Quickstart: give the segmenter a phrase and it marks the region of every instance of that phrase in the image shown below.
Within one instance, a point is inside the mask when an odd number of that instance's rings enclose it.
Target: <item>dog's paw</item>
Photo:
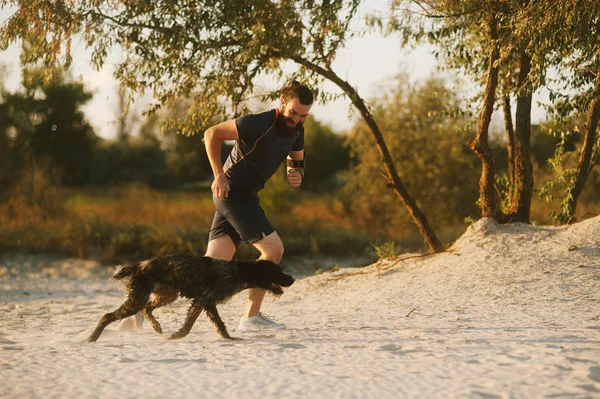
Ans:
[[[153,325],[153,329],[154,329],[156,333],[161,334],[163,334],[163,331],[160,325]]]
[[[183,338],[188,334],[177,333],[173,333],[172,335],[167,338],[170,340],[174,340]]]

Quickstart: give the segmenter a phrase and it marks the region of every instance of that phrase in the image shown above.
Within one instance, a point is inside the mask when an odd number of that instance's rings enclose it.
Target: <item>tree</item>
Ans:
[[[117,141],[123,145],[126,146],[130,138],[131,138],[134,127],[138,122],[138,116],[133,113],[131,109],[131,105],[126,90],[122,87],[118,87],[116,90],[116,96],[118,100],[117,107],[115,111],[117,124],[116,135]]]
[[[2,106],[6,108],[10,116],[7,126],[15,131],[13,146],[19,150],[21,161],[27,164],[40,163],[46,158],[51,159],[52,164],[61,170],[62,184],[79,185],[88,183],[92,150],[97,138],[81,111],[81,106],[91,99],[92,95],[86,91],[81,83],[69,81],[67,77],[59,73],[54,73],[51,80],[44,82],[40,71],[36,69],[24,69],[23,92],[3,93],[4,102]]]
[[[211,180],[213,175],[202,137],[198,135],[182,135],[177,133],[177,126],[172,122],[184,119],[191,102],[189,99],[182,99],[177,105],[169,109],[150,114],[148,122],[143,130],[152,129],[159,134],[163,125],[161,139],[166,158],[167,176],[172,184],[180,185]],[[222,159],[225,160],[232,148],[227,144],[222,146]],[[198,131],[205,131],[209,126],[210,121],[206,121],[206,125],[202,126]],[[226,120],[226,115],[219,116],[215,114],[214,119]]]
[[[548,53],[548,64],[555,66],[557,89],[552,89],[550,98],[553,105],[548,109],[559,124],[567,128],[553,130],[562,130],[563,135],[573,121],[582,119],[586,122],[577,124],[576,129],[583,133],[583,139],[576,168],[568,171],[569,177],[563,184],[563,207],[555,218],[562,223],[572,223],[576,221],[576,209],[578,200],[591,171],[598,162],[600,155],[600,138],[597,134],[600,110],[600,2],[579,2],[573,1],[557,3],[545,0],[532,3],[523,19],[536,27],[531,33],[535,42],[540,44],[538,51]],[[564,147],[558,147],[557,157],[553,162],[558,166]],[[526,30],[524,23],[519,29]]]
[[[400,31],[404,41],[418,43],[427,40],[439,48],[437,53],[449,67],[465,71],[472,82],[478,82],[484,87],[477,135],[470,145],[483,162],[480,183],[480,204],[483,216],[491,216],[500,221],[520,221],[529,222],[531,201],[534,190],[533,174],[530,156],[532,99],[535,91],[546,84],[549,68],[574,59],[588,64],[597,52],[597,33],[591,28],[599,24],[598,2],[557,2],[549,0],[532,1],[484,0],[455,1],[427,0],[403,1],[392,1],[392,19],[388,26],[390,31]],[[487,131],[496,100],[496,92],[500,86],[502,91],[509,166],[509,207],[502,212],[498,211],[493,191],[495,178],[494,159],[489,150]],[[588,174],[592,151],[589,144],[583,146],[589,150],[582,157],[580,182],[585,182],[583,175]],[[516,114],[514,125],[511,113],[511,97],[516,97]],[[575,73],[575,81],[582,85],[590,81],[578,79]],[[579,183],[572,193],[580,192],[583,183]],[[590,117],[588,125],[593,126],[595,119]],[[381,19],[374,19],[375,23],[382,25]],[[405,4],[416,4],[415,8]],[[572,45],[573,37],[576,45]]]
[[[465,218],[474,216],[476,211],[477,185],[465,183],[465,177],[477,170],[477,159],[464,144],[473,132],[469,127],[469,116],[456,111],[461,106],[458,94],[447,88],[448,83],[441,79],[432,77],[420,84],[411,85],[406,74],[401,73],[395,80],[385,84],[387,89],[381,97],[373,100],[374,116],[381,121],[386,140],[397,159],[395,166],[405,176],[413,176],[407,188],[418,195],[421,207],[432,209],[431,220],[439,225],[462,224]],[[347,211],[365,228],[388,232],[390,238],[400,238],[406,232],[399,232],[392,221],[399,220],[398,212],[389,205],[394,197],[386,192],[385,184],[378,177],[382,172],[376,149],[371,146],[365,122],[359,122],[353,129],[347,140],[354,160],[343,196]]]
[[[500,56],[500,52],[498,46],[494,43],[499,39],[498,30],[498,12],[493,11],[488,15],[487,26],[487,39],[490,44],[487,76],[484,93],[483,104],[479,120],[476,138],[469,142],[469,146],[473,152],[477,154],[481,161],[482,165],[482,170],[479,185],[479,205],[482,211],[482,217],[487,217],[498,218],[497,211],[494,188],[495,180],[495,160],[492,152],[489,146],[489,128],[494,107],[496,91],[498,83],[498,63]]]
[[[11,124],[11,118],[9,106],[5,101],[5,97],[8,93],[4,90],[4,81],[5,67],[0,65],[0,199],[5,196],[10,188],[14,183],[17,174],[15,170],[13,142],[10,132]]]
[[[252,93],[257,78],[267,73],[282,81],[285,74],[282,67],[286,61],[292,61],[300,67],[295,75],[315,88],[326,78],[339,86],[366,121],[386,169],[386,178],[434,251],[444,250],[421,211],[406,190],[395,169],[393,161],[381,132],[365,102],[351,84],[340,78],[330,67],[337,51],[351,35],[349,27],[358,8],[359,0],[334,1],[288,0],[277,2],[262,0],[217,2],[208,0],[193,3],[130,1],[101,1],[57,4],[49,0],[19,1],[19,9],[0,30],[1,43],[4,47],[17,40],[28,40],[36,52],[24,62],[41,62],[50,69],[64,53],[66,66],[70,63],[70,45],[73,35],[80,33],[88,46],[93,48],[92,63],[99,67],[103,65],[109,51],[117,46],[126,53],[126,61],[117,66],[115,74],[122,84],[135,92],[151,89],[156,98],[155,108],[174,105],[178,98],[189,97],[195,100],[178,131],[187,135],[197,133],[201,127],[226,108],[224,98],[230,102],[230,112],[237,114],[246,111],[246,97]],[[330,94],[319,92],[321,99],[331,98]]]
[[[498,209],[495,188],[496,173],[494,156],[489,145],[489,128],[495,105],[501,59],[501,48],[506,36],[506,30],[499,27],[507,25],[508,15],[505,2],[489,0],[450,2],[431,0],[418,0],[413,2],[417,7],[404,8],[406,1],[392,2],[392,19],[388,27],[390,32],[400,31],[404,42],[417,44],[427,40],[437,47],[436,56],[442,59],[449,68],[460,70],[467,74],[469,82],[475,82],[483,87],[482,94],[479,98],[480,109],[476,137],[469,141],[470,148],[480,158],[482,167],[479,182],[479,203],[482,217],[492,217],[498,220],[503,220],[502,214]],[[381,18],[373,21],[383,27]],[[513,156],[512,162],[516,162],[517,157]],[[515,170],[512,163],[511,170]]]

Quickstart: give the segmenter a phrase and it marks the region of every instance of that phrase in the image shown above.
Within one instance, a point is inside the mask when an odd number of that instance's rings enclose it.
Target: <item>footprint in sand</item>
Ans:
[[[473,397],[489,399],[500,399],[503,397],[502,396],[479,391],[472,391],[472,393]]]
[[[379,349],[383,351],[395,352],[399,351],[403,348],[401,346],[394,344],[390,344],[379,347],[381,348]]]
[[[4,350],[20,351],[24,350],[24,347],[14,346],[5,346],[1,348]]]
[[[288,344],[280,344],[279,346],[282,348],[287,349],[285,348],[294,349],[305,349],[306,347],[305,345],[301,344],[290,343]]]
[[[173,363],[178,363],[185,362],[185,363],[189,362],[202,363],[206,363],[208,359],[204,358],[193,359],[183,358],[170,358],[168,359],[152,360],[152,362],[160,363],[164,363],[168,364]]]
[[[586,385],[579,385],[578,387],[588,392],[596,393],[600,393],[600,389],[596,388],[594,385],[590,384]]]
[[[600,382],[600,366],[591,366],[589,370],[589,378],[594,381],[596,382]]]

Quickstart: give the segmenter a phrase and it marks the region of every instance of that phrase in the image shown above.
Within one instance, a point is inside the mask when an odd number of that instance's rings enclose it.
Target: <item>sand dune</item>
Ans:
[[[110,326],[95,344],[82,343],[103,314],[121,304],[123,292],[121,283],[108,280],[115,267],[82,260],[28,255],[5,255],[0,260],[0,397],[173,397],[375,397],[379,398],[468,397],[479,398],[600,397],[600,216],[566,227],[531,226],[520,224],[501,226],[486,218],[475,223],[446,253],[428,256],[407,255],[359,269],[350,268],[300,279],[276,302],[268,298],[263,310],[289,326],[281,332],[242,334],[234,330],[247,297],[243,292],[218,309],[233,336],[245,339],[231,342],[219,338],[210,322],[202,315],[186,339],[169,342],[146,325],[141,333],[116,331],[116,323]],[[189,302],[182,300],[154,312],[167,334],[180,328]]]

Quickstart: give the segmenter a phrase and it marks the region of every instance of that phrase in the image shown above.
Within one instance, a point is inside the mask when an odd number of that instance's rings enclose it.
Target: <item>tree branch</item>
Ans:
[[[423,2],[434,11],[440,14],[435,14],[431,11],[424,7],[419,0],[413,0],[411,1],[421,8],[425,14],[418,14],[425,17],[438,19],[445,18],[456,18],[476,13],[476,12],[480,11],[480,8],[475,8],[472,10],[467,10],[463,12],[457,13],[445,13],[428,3],[429,2],[423,1]]]

